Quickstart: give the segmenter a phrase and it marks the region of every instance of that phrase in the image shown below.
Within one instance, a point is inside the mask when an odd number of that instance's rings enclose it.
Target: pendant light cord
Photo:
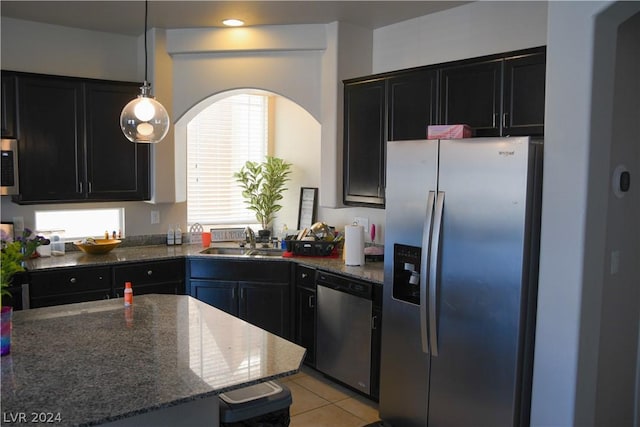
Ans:
[[[144,44],[145,66],[145,75],[144,79],[146,84],[148,80],[147,79],[147,61],[148,63],[147,54],[147,31],[148,9],[148,0],[145,0],[145,6],[144,37]]]

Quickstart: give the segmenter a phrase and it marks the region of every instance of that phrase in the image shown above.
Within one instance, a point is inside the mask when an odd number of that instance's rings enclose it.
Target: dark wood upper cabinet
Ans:
[[[0,106],[1,112],[0,116],[1,136],[3,138],[17,138],[16,119],[16,109],[15,86],[15,76],[2,72],[1,78],[0,101]]]
[[[5,72],[16,79],[17,118],[19,151],[20,195],[12,197],[14,201],[21,204],[36,203],[57,203],[87,201],[146,200],[150,199],[150,146],[143,144],[135,144],[128,141],[120,130],[119,119],[122,108],[138,94],[139,83],[106,81],[25,73]]]
[[[508,58],[504,61],[503,80],[503,102],[502,135],[542,135],[544,131],[546,61],[546,52],[538,53]]]
[[[344,203],[352,205],[371,205],[384,206],[384,186],[386,127],[386,105],[385,101],[386,83],[384,79],[370,81],[358,82],[345,85],[344,157]]]
[[[440,120],[441,124],[467,124],[471,126],[476,137],[491,136],[527,135],[540,136],[544,134],[544,110],[546,63],[546,50],[538,48],[528,52],[477,63],[464,63],[442,69],[441,74],[441,89]]]
[[[83,85],[75,80],[41,76],[18,76],[17,81],[17,91],[19,118],[19,163],[20,195],[15,198],[19,202],[38,201],[43,202],[76,201],[84,199],[84,120]]]
[[[427,127],[432,124],[468,124],[476,137],[493,137],[515,135],[543,136],[544,130],[544,94],[546,63],[546,47],[529,49],[397,71],[344,80],[344,204],[383,208],[385,204],[386,140],[427,139]]]
[[[501,82],[502,60],[495,60],[486,62],[459,65],[442,69],[441,74],[441,91],[440,120],[441,124],[468,124],[474,131],[474,136],[500,136]]]
[[[437,124],[437,72],[433,70],[418,70],[390,77],[387,81],[388,131],[388,140],[409,140],[426,138],[428,125]]]
[[[88,198],[95,200],[144,200],[150,198],[149,174],[150,156],[150,144],[138,144],[130,142],[121,131],[119,121],[122,108],[139,94],[139,85],[135,83],[86,83],[86,100],[87,104],[86,121],[87,171]]]

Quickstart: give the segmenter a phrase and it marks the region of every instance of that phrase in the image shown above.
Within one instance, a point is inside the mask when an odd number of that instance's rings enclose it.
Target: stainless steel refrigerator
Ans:
[[[399,427],[426,426],[496,426],[527,425],[529,421],[539,242],[542,144],[525,137],[448,140],[388,141],[387,149],[385,260],[380,393],[379,412],[384,424]]]

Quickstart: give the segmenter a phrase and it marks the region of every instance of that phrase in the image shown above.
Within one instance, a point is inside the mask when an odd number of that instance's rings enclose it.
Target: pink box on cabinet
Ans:
[[[454,139],[469,138],[473,135],[470,126],[463,124],[457,124],[455,125],[432,125],[428,126],[428,132],[427,139]]]

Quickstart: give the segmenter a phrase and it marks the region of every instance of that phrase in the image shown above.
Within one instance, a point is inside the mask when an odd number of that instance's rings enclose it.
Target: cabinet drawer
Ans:
[[[97,290],[107,290],[107,294],[111,291],[110,271],[109,267],[103,268],[80,268],[61,271],[49,272],[35,272],[30,275],[30,294],[32,298],[38,298],[42,297]]]
[[[315,269],[301,265],[297,265],[295,271],[295,282],[296,286],[302,286],[310,288],[315,288]]]
[[[67,293],[59,295],[34,298],[31,299],[30,308],[36,308],[68,304],[101,300],[110,298],[110,289],[104,289],[102,290],[72,293]]]
[[[127,281],[131,282],[135,286],[165,282],[176,282],[184,280],[183,261],[158,261],[154,262],[139,263],[128,265],[114,267],[114,288],[122,288]]]
[[[268,282],[288,282],[290,278],[290,262],[276,261],[240,260],[222,259],[195,259],[190,261],[190,278],[227,280],[238,280]]]

